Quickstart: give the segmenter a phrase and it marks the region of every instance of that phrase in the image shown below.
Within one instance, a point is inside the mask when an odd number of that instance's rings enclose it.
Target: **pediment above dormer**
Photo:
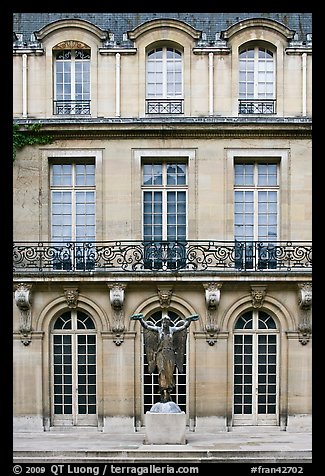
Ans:
[[[155,19],[143,23],[127,33],[130,40],[138,40],[141,36],[155,31],[164,30],[176,31],[185,33],[189,36],[194,40],[198,40],[201,36],[201,31],[197,30],[185,22],[173,19]]]

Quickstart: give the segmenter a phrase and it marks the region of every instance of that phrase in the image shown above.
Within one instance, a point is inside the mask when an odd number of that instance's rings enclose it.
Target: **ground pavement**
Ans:
[[[295,432],[283,431],[278,428],[246,427],[248,428],[235,428],[228,432],[206,433],[186,431],[186,444],[172,445],[145,444],[145,435],[144,430],[132,433],[122,434],[111,434],[104,432],[86,430],[82,431],[58,431],[13,433],[13,459],[15,463],[80,463],[85,462],[146,463],[156,462],[167,463],[228,463],[232,462],[239,463],[312,463],[312,432],[300,431]]]

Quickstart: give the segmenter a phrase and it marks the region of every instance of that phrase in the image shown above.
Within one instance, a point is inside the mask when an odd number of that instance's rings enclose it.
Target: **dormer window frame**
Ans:
[[[238,70],[239,75],[238,82],[238,88],[239,114],[264,114],[268,115],[272,114],[276,114],[276,48],[268,43],[253,42],[248,44],[241,45],[238,54]]]
[[[183,114],[184,109],[183,105],[184,99],[184,57],[183,50],[180,46],[172,44],[162,43],[162,44],[147,48],[146,55],[146,114]]]
[[[67,41],[57,44],[53,49],[54,71],[54,90],[53,115],[91,115],[90,103],[91,99],[91,48],[87,45],[81,42],[73,41]]]

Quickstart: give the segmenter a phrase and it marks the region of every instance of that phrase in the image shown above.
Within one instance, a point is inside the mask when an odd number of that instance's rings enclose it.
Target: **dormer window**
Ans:
[[[239,58],[239,114],[275,114],[275,78],[274,57],[273,53],[269,49],[258,47],[250,47],[240,51]]]
[[[183,68],[182,53],[177,49],[169,47],[160,47],[149,51],[147,55],[147,89],[146,112],[150,114],[179,114],[183,113]]]
[[[91,54],[90,49],[54,49],[55,67],[55,89],[54,114],[61,115],[90,115],[90,60]]]

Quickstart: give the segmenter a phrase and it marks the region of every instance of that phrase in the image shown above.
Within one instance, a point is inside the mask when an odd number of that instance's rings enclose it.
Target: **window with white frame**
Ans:
[[[147,89],[146,94],[147,100],[146,113],[170,113],[175,114],[183,112],[183,61],[181,51],[170,47],[160,47],[149,51],[147,55]]]
[[[242,243],[245,248],[241,255],[239,247],[237,251],[237,264],[247,268],[251,268],[258,264],[259,267],[272,267],[276,266],[274,255],[275,250],[274,246],[277,239],[278,231],[278,195],[279,191],[278,178],[278,164],[266,162],[246,162],[244,163],[235,163],[234,168],[234,232],[235,242]],[[256,247],[253,242],[258,242]]]
[[[274,318],[264,311],[256,309],[252,311],[247,311],[237,319],[234,330],[234,379],[233,412],[234,425],[238,424],[257,425],[274,425],[278,423],[278,331]]]
[[[261,113],[266,114],[275,113],[275,66],[274,55],[272,51],[266,48],[256,47],[243,48],[239,54],[239,113],[245,114],[256,113]]]
[[[143,163],[142,168],[143,219],[143,239],[146,244],[145,261],[146,259],[146,267],[174,267],[180,265],[180,260],[184,258],[184,245],[187,235],[187,163],[175,160],[174,162],[147,161]]]
[[[96,357],[96,330],[94,321],[86,312],[75,309],[63,313],[55,320],[52,331],[52,403],[52,421],[54,425],[97,425],[97,401],[96,376],[97,372]]]
[[[56,253],[57,266],[69,269],[75,266],[93,265],[90,255],[90,249],[81,243],[91,243],[95,241],[96,237],[96,215],[95,211],[96,207],[95,196],[95,163],[88,162],[58,163],[51,164],[51,235],[52,243],[65,243],[67,248]],[[75,245],[70,244],[75,242]]]
[[[54,50],[55,60],[55,91],[54,114],[90,114],[90,60],[91,54],[90,49],[73,49],[69,50],[65,49],[63,50]]]

